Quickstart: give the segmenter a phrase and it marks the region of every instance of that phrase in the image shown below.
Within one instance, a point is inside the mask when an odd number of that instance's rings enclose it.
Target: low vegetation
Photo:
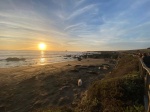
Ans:
[[[119,60],[117,68],[110,74],[104,79],[99,81],[94,82],[89,88],[84,98],[83,97],[81,102],[76,109],[77,112],[140,112],[144,111],[143,101],[144,91],[144,84],[143,80],[140,76],[138,72],[138,59],[134,57],[127,55],[126,56],[122,56]]]
[[[137,57],[133,57],[132,55],[123,55],[118,58],[118,62],[115,69],[111,72],[112,73],[106,76],[107,78],[120,77],[133,72],[134,71],[138,71],[139,67],[139,61]]]
[[[96,82],[88,89],[86,97],[82,99],[82,101],[78,107],[77,110],[79,112],[142,112],[143,110],[143,88],[143,80],[142,80],[137,72],[132,72],[134,73],[121,77],[113,78],[111,79],[98,81]]]
[[[77,107],[73,108],[64,107],[60,107],[56,109],[50,108],[45,111],[38,111],[41,112],[144,112],[143,100],[144,92],[144,84],[143,80],[140,75],[138,71],[138,58],[128,55],[123,55],[119,60],[116,69],[115,69],[103,79],[98,81],[94,82],[84,94],[80,102],[79,102]]]

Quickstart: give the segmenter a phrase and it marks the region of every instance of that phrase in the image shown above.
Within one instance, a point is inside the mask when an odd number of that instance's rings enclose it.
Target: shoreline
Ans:
[[[6,66],[8,65],[2,66],[0,66],[0,68],[9,68],[22,67],[35,66],[47,65],[52,64],[66,62],[75,61],[78,59],[64,59],[66,60],[55,61],[51,62],[47,62],[41,63],[36,62],[33,64],[27,63],[29,64],[15,65],[16,66],[11,65],[10,67],[10,65]],[[18,61],[14,62],[16,61],[9,61],[12,63],[18,63]],[[3,60],[0,60],[0,62],[3,61]],[[3,59],[5,60],[7,59]],[[24,62],[24,61],[23,60],[23,62]]]
[[[20,77],[22,79],[21,77],[24,77],[25,79],[30,78],[33,76],[35,76],[43,72],[59,71],[57,70],[61,69],[65,70],[70,69],[74,66],[77,65],[97,65],[101,63],[102,63],[106,62],[102,59],[93,59],[89,58],[91,59],[84,59],[81,61],[65,61],[67,62],[54,63],[45,65],[25,66],[16,67],[6,68],[0,68],[0,79],[4,81],[1,81],[0,84],[1,86],[1,83],[7,80],[8,80],[7,83],[14,82],[18,78]],[[67,66],[68,64],[72,66]],[[99,62],[100,61],[102,62]]]
[[[0,63],[1,61],[0,67],[3,68],[8,68],[21,66],[40,65],[46,64],[57,63],[66,61],[70,61],[75,60],[74,57],[74,56],[78,56],[82,55],[82,52],[60,52],[44,51],[37,52],[25,51],[27,52],[22,51],[10,52],[0,51],[1,52],[0,57]]]
[[[10,69],[15,68],[28,67],[32,67],[43,66],[55,64],[59,63],[57,64],[67,62],[78,61],[75,59],[73,60],[72,58],[72,60],[60,61],[48,63],[40,64],[34,64],[28,65],[14,66],[4,67],[0,67],[0,69]]]

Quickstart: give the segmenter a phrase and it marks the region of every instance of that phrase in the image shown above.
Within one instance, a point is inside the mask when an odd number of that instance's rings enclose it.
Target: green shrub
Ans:
[[[90,87],[88,90],[86,98],[85,98],[86,100],[79,105],[78,110],[88,112],[101,112],[105,111],[114,112],[125,112],[128,110],[135,110],[141,112],[141,109],[142,111],[144,107],[142,106],[143,104],[143,97],[142,97],[144,93],[143,86],[143,80],[140,78],[138,73],[136,72],[132,73],[134,74],[130,74],[123,77],[114,78],[105,80],[98,81],[96,82],[92,85]]]

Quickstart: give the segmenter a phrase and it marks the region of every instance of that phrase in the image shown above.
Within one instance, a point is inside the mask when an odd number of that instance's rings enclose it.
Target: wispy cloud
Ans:
[[[149,32],[150,26],[150,0],[138,0],[132,1],[128,0],[116,1],[82,0],[56,0],[26,0],[22,1],[16,0],[0,0],[0,40],[3,44],[3,48],[9,48],[4,44],[11,46],[17,45],[17,41],[20,47],[22,42],[22,49],[27,44],[30,49],[32,46],[36,46],[37,42],[44,41],[52,48],[62,50],[66,49],[71,50],[111,50],[119,48],[120,49],[129,49],[134,48],[145,47],[149,45],[150,36]],[[25,42],[26,44],[23,44]]]
[[[83,23],[78,23],[76,24],[70,25],[65,28],[64,30],[67,31],[65,30],[70,30],[70,29],[82,26],[86,25]]]
[[[73,19],[76,17],[81,15],[82,14],[87,13],[87,12],[92,10],[97,4],[90,4],[92,5],[88,5],[80,9],[75,10],[71,15],[67,18],[68,20]]]

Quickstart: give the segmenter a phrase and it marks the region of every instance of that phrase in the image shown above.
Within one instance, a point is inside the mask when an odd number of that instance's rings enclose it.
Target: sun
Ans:
[[[38,45],[40,50],[45,50],[46,48],[46,44],[45,43],[41,43]]]

